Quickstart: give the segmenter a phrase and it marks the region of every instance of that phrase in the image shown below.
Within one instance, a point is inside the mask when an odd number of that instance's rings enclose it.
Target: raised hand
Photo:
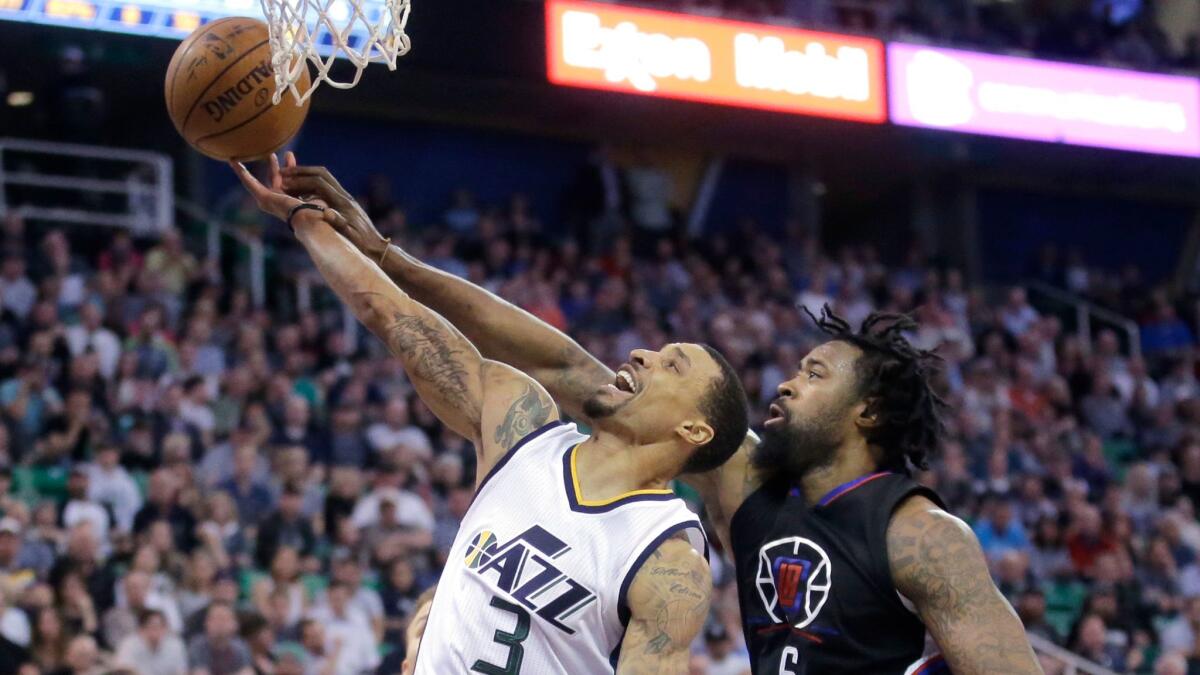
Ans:
[[[304,202],[286,193],[282,188],[283,179],[277,157],[273,153],[270,157],[270,188],[264,185],[240,162],[230,162],[231,168],[263,212],[285,221],[292,208]],[[319,200],[311,200],[307,202],[325,206],[326,202]],[[289,153],[288,162],[294,167],[294,155]]]
[[[365,211],[341,185],[325,167],[297,166],[294,154],[288,152],[285,167],[281,173],[281,189],[289,195],[307,200],[315,199],[323,201],[343,216],[333,227],[358,249],[374,261],[380,259],[390,240],[384,237],[376,228]]]

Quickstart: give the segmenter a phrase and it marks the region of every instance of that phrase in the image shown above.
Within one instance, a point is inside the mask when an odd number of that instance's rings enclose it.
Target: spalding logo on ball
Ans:
[[[276,106],[271,101],[275,86],[267,24],[259,20],[243,17],[229,17],[201,26],[180,44],[170,62],[165,81],[165,98],[168,111],[177,130],[198,151],[215,159],[244,161],[261,158],[283,147],[299,130],[308,112],[308,101],[298,107],[291,97],[286,97]],[[298,87],[303,92],[312,84],[305,67]]]

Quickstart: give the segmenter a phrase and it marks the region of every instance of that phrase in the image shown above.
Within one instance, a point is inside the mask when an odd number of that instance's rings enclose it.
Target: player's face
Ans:
[[[720,376],[720,367],[704,348],[694,343],[668,344],[659,351],[635,350],[630,354],[630,361],[620,367],[613,382],[598,389],[584,404],[584,412],[601,427],[611,425],[635,432],[636,437],[649,441],[657,441],[679,431],[680,426],[688,424],[706,425],[704,417],[699,411],[699,402],[715,378]]]
[[[795,376],[778,387],[778,396],[771,405],[769,417],[765,425],[763,440],[753,458],[756,467],[776,475],[782,474],[795,481],[814,469],[830,464],[847,435],[855,432],[854,418],[866,408],[858,394],[858,385],[855,363],[862,353],[856,346],[843,342],[835,341],[823,344],[814,349],[803,359]]]

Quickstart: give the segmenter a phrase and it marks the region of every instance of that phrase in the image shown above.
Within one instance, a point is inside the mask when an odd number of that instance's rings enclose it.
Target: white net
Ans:
[[[269,36],[276,87],[273,102],[278,105],[285,91],[290,91],[298,106],[307,100],[323,81],[336,88],[347,89],[356,85],[367,65],[372,62],[385,62],[390,70],[395,70],[397,58],[410,50],[410,39],[404,31],[410,10],[410,0],[390,0],[368,3],[363,0],[261,0],[269,29]],[[339,81],[330,77],[330,70],[338,56],[348,59],[355,68],[352,79]],[[306,62],[311,62],[316,71],[307,90],[299,91]]]

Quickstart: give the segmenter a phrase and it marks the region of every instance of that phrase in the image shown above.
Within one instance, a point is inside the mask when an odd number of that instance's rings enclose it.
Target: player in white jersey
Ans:
[[[707,618],[712,582],[698,521],[668,489],[668,482],[681,473],[711,470],[735,453],[747,430],[747,403],[735,371],[714,349],[694,344],[672,344],[657,352],[636,349],[611,382],[590,393],[583,407],[592,425],[591,437],[560,421],[558,409],[539,383],[510,366],[486,359],[454,326],[395,286],[374,262],[330,226],[346,227],[340,213],[288,196],[276,162],[272,156],[272,189],[262,185],[238,163],[233,168],[263,210],[288,222],[331,288],[401,361],[419,395],[444,424],[474,442],[478,458],[477,497],[464,519],[437,590],[415,661],[417,675],[479,672],[486,675],[686,672],[690,645]]]

